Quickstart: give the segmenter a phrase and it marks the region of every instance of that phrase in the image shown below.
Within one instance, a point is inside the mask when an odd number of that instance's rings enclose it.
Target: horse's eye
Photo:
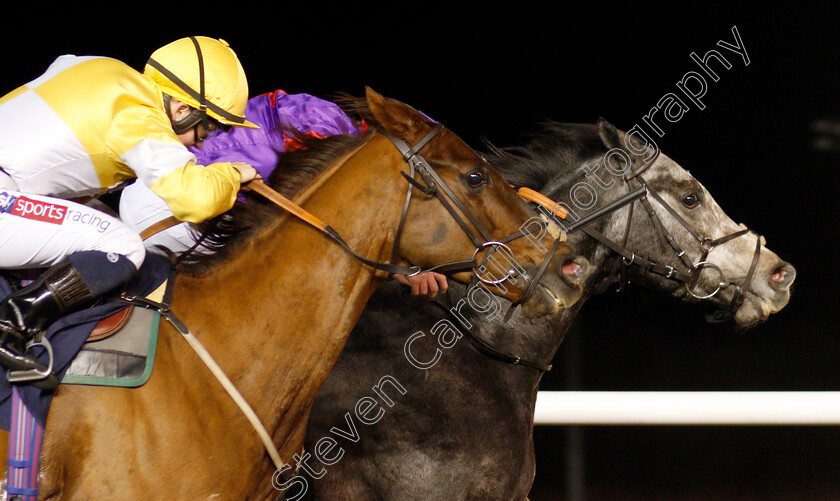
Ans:
[[[682,202],[685,207],[690,209],[694,209],[700,205],[700,199],[696,194],[692,193],[685,196]]]
[[[483,173],[480,171],[475,171],[467,174],[467,180],[470,187],[475,188],[479,187],[485,183],[485,179]]]

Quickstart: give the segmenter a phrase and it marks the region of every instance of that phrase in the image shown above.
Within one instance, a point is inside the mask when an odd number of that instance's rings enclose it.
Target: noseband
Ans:
[[[644,179],[641,174],[657,160],[659,153],[658,149],[656,155],[637,170],[628,172],[624,177],[629,191],[634,180],[641,186],[621,198],[626,199],[630,198],[628,217],[622,245],[612,241],[596,230],[585,226],[597,218],[617,210],[622,204],[602,210],[579,221],[569,228],[569,233],[581,227],[583,232],[609,248],[620,256],[625,267],[634,266],[684,284],[688,294],[697,299],[710,299],[723,289],[733,285],[736,289],[728,308],[729,313],[734,315],[744,302],[746,292],[754,293],[749,288],[757,266],[761,250],[761,236],[750,229],[743,229],[716,239],[703,236],[661,197]],[[642,255],[638,255],[627,248],[635,199],[639,200],[652,222],[658,237],[664,246],[672,248],[687,270],[682,271],[673,266],[658,263]],[[725,279],[723,272],[718,266],[706,259],[714,248],[749,233],[756,234],[756,246],[748,272],[741,283]],[[700,244],[702,251],[700,259],[696,262],[692,262],[683,249],[657,216],[649,200],[648,195],[661,206]],[[694,291],[703,270],[709,268],[717,271],[719,278],[715,290],[710,293],[702,294]]]

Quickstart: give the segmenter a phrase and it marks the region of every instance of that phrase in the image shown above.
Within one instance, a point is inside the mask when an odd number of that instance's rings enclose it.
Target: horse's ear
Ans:
[[[598,133],[603,143],[608,149],[619,148],[621,147],[621,143],[618,131],[613,125],[603,118],[599,117],[597,124]]]
[[[366,86],[366,98],[370,109],[374,117],[385,129],[401,138],[406,139],[409,134],[416,126],[416,120],[419,115],[414,109],[407,105],[396,100],[384,97],[370,88]]]

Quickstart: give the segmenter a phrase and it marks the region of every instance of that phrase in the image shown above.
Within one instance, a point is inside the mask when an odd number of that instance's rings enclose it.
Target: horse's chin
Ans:
[[[706,316],[709,323],[725,328],[741,331],[748,330],[767,320],[773,314],[784,308],[790,300],[790,294],[788,293],[772,300],[751,294],[746,297],[743,303],[737,310],[733,316],[729,309],[731,301],[731,294],[715,302],[715,309],[711,310]]]
[[[573,305],[580,297],[582,292],[580,287],[564,287],[560,290],[549,288],[541,284],[538,284],[531,298],[522,305],[522,311],[525,316],[529,318],[536,318],[555,314],[561,310]]]
[[[744,303],[739,307],[734,317],[735,323],[740,329],[749,329],[767,320],[772,314],[776,313],[786,306],[790,298],[790,293],[781,298],[776,298],[773,300],[751,295],[745,299]]]

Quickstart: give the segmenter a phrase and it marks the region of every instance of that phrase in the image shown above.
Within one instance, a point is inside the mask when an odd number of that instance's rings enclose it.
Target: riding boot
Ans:
[[[32,369],[45,370],[46,366],[36,358],[27,352],[27,343],[46,331],[48,327],[65,313],[90,303],[95,298],[76,266],[69,260],[65,260],[48,269],[31,284],[13,293],[0,303],[0,363],[13,371]]]

